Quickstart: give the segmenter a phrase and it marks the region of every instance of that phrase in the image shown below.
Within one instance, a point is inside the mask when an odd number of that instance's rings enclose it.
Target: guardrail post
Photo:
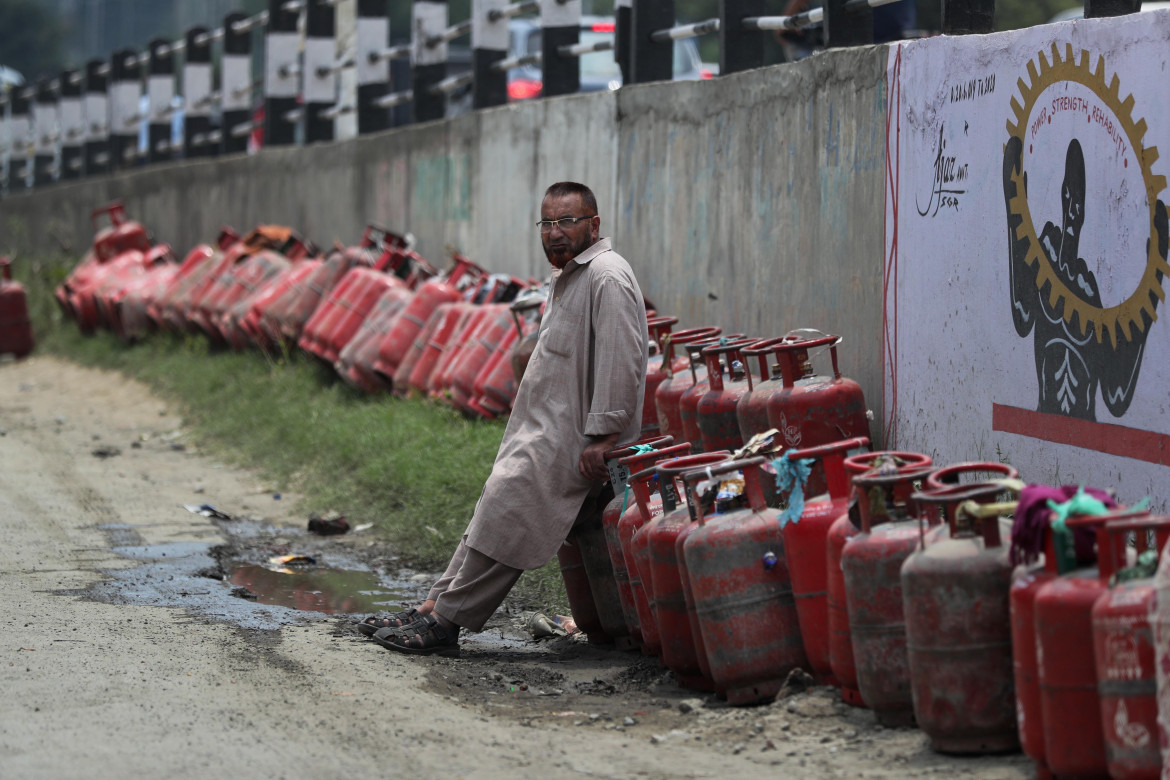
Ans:
[[[222,114],[220,133],[221,150],[225,154],[246,152],[248,147],[248,133],[236,133],[235,129],[245,126],[251,121],[252,99],[251,31],[238,32],[233,29],[233,24],[247,20],[245,13],[233,12],[225,17],[220,86]]]
[[[184,99],[183,156],[187,158],[209,156],[218,148],[218,144],[212,144],[209,135],[211,128],[211,112],[210,108],[212,81],[211,58],[211,43],[207,38],[208,30],[203,27],[196,27],[188,30],[185,36],[185,56],[182,72],[182,92]]]
[[[378,107],[374,102],[390,92],[390,62],[379,57],[373,63],[370,58],[371,53],[381,53],[390,43],[390,27],[387,3],[383,0],[358,0],[356,68],[357,86],[357,122],[359,135],[387,129],[390,125],[388,109]]]
[[[168,41],[157,39],[149,43],[149,72],[147,84],[148,102],[148,139],[147,160],[152,163],[167,161],[173,158],[174,154],[171,147],[172,109],[172,102],[174,95],[174,58]]]
[[[60,96],[58,105],[61,143],[61,159],[60,178],[64,180],[79,178],[82,172],[83,159],[82,146],[84,131],[82,108],[80,71],[76,69],[65,69],[59,74]]]
[[[110,81],[109,162],[110,170],[117,170],[133,166],[136,160],[138,133],[138,110],[141,91],[136,51],[123,49],[112,53],[110,64]]]
[[[11,91],[9,100],[10,104],[10,152],[7,176],[7,188],[10,192],[28,189],[28,162],[29,140],[31,128],[29,99],[24,88],[17,87]]]
[[[1124,15],[1141,11],[1141,0],[1085,0],[1084,7],[1084,18],[1094,18]]]
[[[615,45],[614,52],[615,60],[620,67],[623,83],[632,83],[632,77],[630,70],[631,30],[632,18],[632,0],[617,0],[615,7]]]
[[[873,43],[873,9],[867,6],[854,9],[846,9],[847,0],[824,0],[824,36],[826,48],[866,45]]]
[[[108,96],[108,62],[96,58],[86,64],[85,86],[83,99],[84,133],[84,176],[90,176],[110,171],[110,153],[109,126],[110,108]]]
[[[335,8],[321,0],[308,0],[307,11],[304,62],[305,144],[327,141],[334,139],[334,118],[321,116],[322,112],[334,106],[338,100],[336,72],[333,67],[337,56]]]
[[[632,0],[630,56],[630,74],[632,83],[643,83],[653,81],[670,81],[673,77],[673,41],[658,44],[651,40],[651,34],[657,30],[671,28],[675,23],[675,11],[674,0]]]
[[[507,57],[509,46],[509,23],[507,18],[491,20],[490,13],[506,6],[506,0],[472,0],[472,14],[473,24],[471,36],[474,75],[473,88],[473,107],[477,109],[506,104],[508,98],[507,89],[508,73],[494,70],[492,64]]]
[[[34,185],[39,187],[53,183],[53,166],[56,156],[56,140],[58,120],[57,99],[48,77],[43,77],[37,82],[33,114],[34,136]]]
[[[721,75],[764,66],[764,34],[757,30],[745,30],[741,21],[747,17],[763,16],[766,4],[761,0],[719,0],[719,44],[720,48],[719,61]]]
[[[269,146],[292,145],[295,141],[296,122],[289,121],[288,115],[297,109],[299,58],[297,24],[299,11],[286,11],[283,7],[285,0],[269,0],[269,12],[265,43],[265,75],[264,84],[265,106],[265,122],[264,145]],[[229,132],[229,128],[225,127],[225,133]]]
[[[412,11],[412,42],[411,63],[412,67],[413,117],[417,123],[444,118],[446,110],[446,95],[433,93],[432,88],[447,76],[448,43],[442,42],[428,46],[428,39],[445,33],[448,23],[448,8],[446,0],[414,0]]]
[[[941,14],[943,34],[951,35],[974,34],[986,34],[994,31],[994,22],[995,0],[944,0]]]
[[[542,98],[575,93],[580,90],[580,57],[574,56],[570,57],[560,56],[558,49],[562,46],[573,46],[580,41],[581,0],[545,0],[541,3],[542,77]]]

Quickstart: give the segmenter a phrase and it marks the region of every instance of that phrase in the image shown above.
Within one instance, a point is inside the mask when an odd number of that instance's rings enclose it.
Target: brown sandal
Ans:
[[[424,617],[415,607],[406,611],[394,613],[386,617],[371,616],[357,624],[358,631],[364,635],[372,637],[381,629],[390,628],[399,628],[407,626],[419,621]]]
[[[457,658],[461,652],[458,643],[458,629],[452,631],[443,627],[432,614],[424,615],[419,621],[406,626],[385,628],[378,631],[373,635],[374,641],[388,649],[410,654],[425,655],[435,654]]]

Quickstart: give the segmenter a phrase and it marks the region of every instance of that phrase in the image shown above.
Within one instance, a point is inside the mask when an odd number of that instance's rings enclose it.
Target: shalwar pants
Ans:
[[[445,572],[432,587],[426,598],[435,602],[434,612],[446,620],[470,631],[480,631],[519,579],[524,570],[508,566],[468,546],[464,534]],[[614,495],[609,485],[605,485],[602,489],[586,498],[574,522],[574,527],[591,518],[597,517]]]

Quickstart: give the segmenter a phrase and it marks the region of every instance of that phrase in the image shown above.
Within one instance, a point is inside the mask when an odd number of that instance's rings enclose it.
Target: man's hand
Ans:
[[[604,437],[590,437],[592,441],[581,454],[579,462],[579,471],[585,477],[595,482],[605,482],[608,478],[608,471],[605,464],[604,457],[605,453],[614,448],[620,435],[618,432]]]

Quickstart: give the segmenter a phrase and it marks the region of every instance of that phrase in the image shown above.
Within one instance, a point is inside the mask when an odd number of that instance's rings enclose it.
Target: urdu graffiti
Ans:
[[[1098,57],[1093,68],[1089,51],[1080,51],[1079,62],[1070,44],[1063,57],[1055,44],[1048,57],[1043,50],[1028,66],[1028,84],[1021,78],[1019,98],[1013,100],[1003,161],[1003,191],[1007,213],[1010,302],[1013,322],[1018,336],[1033,339],[1038,395],[1037,411],[1095,422],[1098,391],[1111,416],[1123,417],[1135,396],[1147,340],[1162,300],[1170,225],[1161,195],[1167,180],[1151,171],[1159,152],[1144,146],[1145,120],[1135,121],[1133,96],[1122,98],[1118,75],[1107,81],[1104,58]],[[1114,268],[1124,290],[1102,289],[1094,269]],[[1128,253],[1121,251],[1118,237],[1130,229],[1138,237]],[[1037,192],[1059,187],[1059,213],[1052,198],[1046,206]],[[1085,246],[1114,246],[1117,253],[1091,250],[1086,258]],[[1110,202],[1129,196],[1122,208]]]

